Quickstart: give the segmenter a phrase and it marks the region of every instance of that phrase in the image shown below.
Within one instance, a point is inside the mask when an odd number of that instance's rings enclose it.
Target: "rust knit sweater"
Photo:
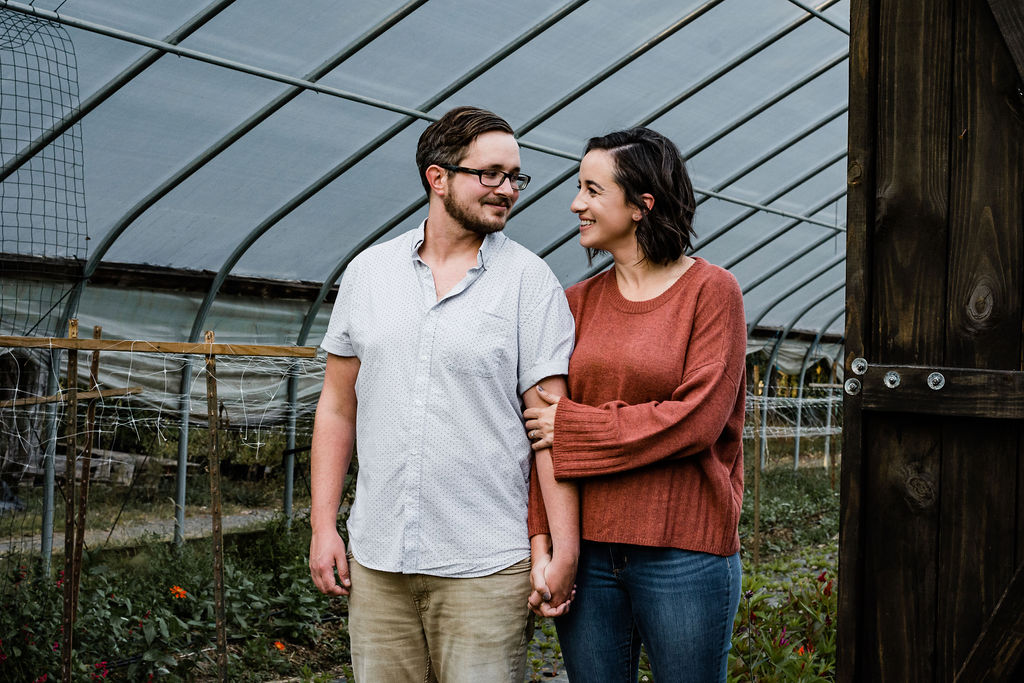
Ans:
[[[587,540],[680,548],[727,556],[739,550],[738,524],[743,490],[742,431],[744,418],[746,329],[741,292],[732,274],[699,258],[668,290],[652,300],[633,302],[621,297],[612,269],[567,289],[567,297],[576,321],[576,344],[568,375],[569,397],[561,399],[556,414],[552,457],[557,480],[575,479],[580,486],[582,538]],[[528,524],[532,535],[548,531],[541,496],[537,485],[532,486]]]

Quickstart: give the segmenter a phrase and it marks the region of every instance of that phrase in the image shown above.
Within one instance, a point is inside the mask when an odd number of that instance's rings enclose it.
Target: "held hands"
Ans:
[[[311,577],[318,590],[323,594],[336,596],[348,595],[351,587],[345,544],[336,530],[329,530],[319,533],[314,533],[311,540],[309,561]],[[340,579],[340,584],[336,581],[335,568]]]
[[[560,397],[546,391],[538,384],[536,388],[537,394],[549,405],[542,408],[527,408],[523,413],[528,436],[532,442],[533,451],[552,447],[554,438],[554,427],[556,411]]]
[[[557,617],[567,613],[575,596],[574,580],[577,566],[576,557],[570,558],[564,555],[552,557],[550,553],[534,553],[532,558],[531,579],[533,590],[528,599],[530,610],[541,617]]]

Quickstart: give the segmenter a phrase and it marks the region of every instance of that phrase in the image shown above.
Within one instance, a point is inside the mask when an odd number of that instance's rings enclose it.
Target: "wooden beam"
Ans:
[[[1024,5],[1018,0],[987,0],[989,5],[995,17],[999,30],[1016,65],[1018,73],[1024,80]]]
[[[91,399],[126,396],[142,393],[143,388],[139,386],[133,386],[120,389],[111,389],[87,391],[78,391],[77,399]],[[67,401],[69,396],[65,393],[49,396],[4,400],[0,402],[0,408],[54,403]]]
[[[1024,659],[1024,563],[1017,571],[975,643],[970,653],[955,678],[954,682],[1009,681],[1018,672],[1018,667]]]
[[[109,340],[0,336],[0,347],[47,348],[143,353],[164,353],[233,356],[254,356],[312,358],[316,356],[316,347],[308,346],[290,346],[192,343],[188,342],[162,342],[127,340]]]
[[[862,379],[862,408],[866,410],[920,414],[1019,420],[1024,418],[1024,372],[902,365],[870,365]],[[927,380],[932,373],[941,373],[944,385],[939,389],[932,389]],[[891,388],[885,384],[885,378],[891,371],[899,375],[899,385]]]

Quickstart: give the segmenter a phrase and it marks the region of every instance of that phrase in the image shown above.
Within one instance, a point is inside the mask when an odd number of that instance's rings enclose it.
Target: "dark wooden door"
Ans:
[[[847,345],[840,558],[839,680],[844,681],[953,681],[977,648],[964,680],[1014,680],[1024,639],[1024,610],[1013,611],[1014,599],[1024,599],[1017,571],[1024,560],[1024,131],[1024,82],[1012,56],[1024,25],[1024,0],[999,4],[996,14],[985,0],[853,0],[851,9],[850,150],[848,217]]]

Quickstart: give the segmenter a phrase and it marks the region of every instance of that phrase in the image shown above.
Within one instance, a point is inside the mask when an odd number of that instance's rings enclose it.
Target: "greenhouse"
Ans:
[[[953,83],[987,58],[1012,72],[1024,19],[1012,3],[948,0],[935,13],[878,2],[772,0],[519,2],[183,0],[159,4],[116,0],[0,0],[0,563],[0,594],[16,590],[29,557],[46,576],[73,569],[75,600],[53,598],[70,633],[82,567],[84,596],[101,551],[161,545],[172,559],[182,546],[213,542],[215,573],[224,571],[221,496],[226,494],[224,521],[240,512],[281,531],[282,540],[308,527],[310,438],[327,355],[320,347],[343,275],[357,254],[418,227],[428,208],[414,158],[420,133],[454,106],[474,105],[496,112],[514,128],[528,182],[503,233],[543,259],[565,288],[610,268],[608,253],[589,260],[571,204],[586,141],[616,130],[646,126],[672,139],[685,159],[697,200],[693,254],[730,271],[740,284],[746,319],[746,417],[743,434],[747,479],[741,531],[745,561],[755,565],[787,543],[821,549],[807,566],[822,568],[804,587],[821,613],[802,616],[800,655],[776,634],[753,646],[754,621],[737,622],[729,680],[754,680],[757,656],[776,671],[816,670],[770,680],[836,680],[835,596],[844,393],[872,410],[904,409],[874,398],[878,348],[897,348],[915,335],[869,322],[860,305],[884,319],[889,289],[865,279],[925,268],[895,242],[863,242],[846,224],[879,225],[902,204],[864,199],[916,184],[889,182],[882,161],[925,144],[901,147],[875,130],[903,134],[921,118],[915,105],[885,107],[862,93],[895,103],[904,54],[923,54],[943,40],[886,48],[884,31],[943,36],[994,35],[995,56],[942,51]],[[224,588],[221,574],[200,624],[120,643],[110,661],[75,651],[112,676],[224,677]],[[231,620],[231,597],[239,571],[229,560],[227,597],[233,680],[271,680],[270,671],[304,680],[343,680],[349,670],[302,670],[285,661],[293,642],[314,649],[319,636],[302,626],[261,630],[257,639]],[[777,484],[782,472],[814,477],[816,509],[761,507],[761,487]],[[964,90],[930,89],[914,84],[955,116],[961,141],[1004,124],[959,123]],[[910,351],[885,360],[916,366],[941,365],[1023,370]],[[93,666],[54,646],[48,676],[81,676]],[[553,636],[538,629],[534,676],[554,676]],[[264,612],[303,622],[289,610],[301,600],[276,596]],[[781,531],[801,515],[821,522],[819,532]],[[303,613],[309,622],[344,620],[344,608]],[[170,600],[177,610],[197,599],[177,582]],[[271,653],[257,666],[247,648],[261,637]],[[881,481],[844,472],[850,492]],[[1010,170],[1021,137],[1018,126],[1006,146]],[[911,278],[918,290],[907,298],[928,298],[929,281]],[[80,607],[78,633],[100,612]],[[859,244],[853,274],[848,281],[847,248]],[[862,64],[850,64],[859,24]],[[159,538],[138,540],[143,518]],[[965,158],[951,152],[941,159],[953,169]],[[0,668],[11,658],[3,631]],[[1016,418],[1014,398],[998,417]],[[146,628],[130,606],[123,617]],[[1019,310],[997,318],[1019,323]],[[953,308],[955,285],[941,305]],[[239,679],[238,668],[264,672]]]

